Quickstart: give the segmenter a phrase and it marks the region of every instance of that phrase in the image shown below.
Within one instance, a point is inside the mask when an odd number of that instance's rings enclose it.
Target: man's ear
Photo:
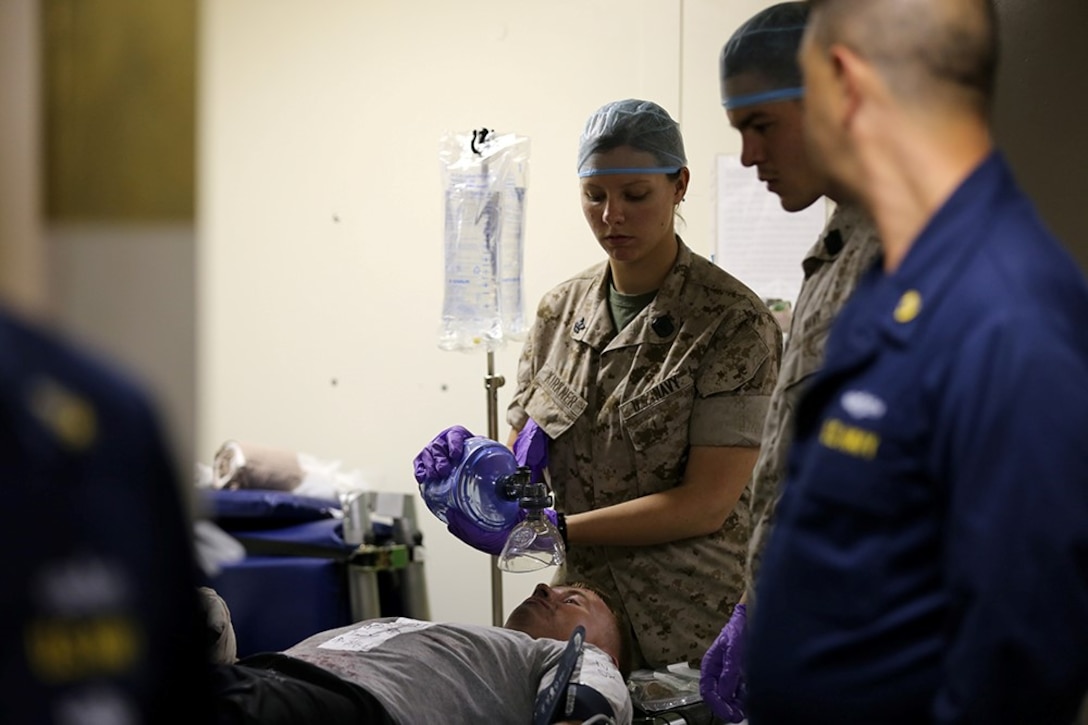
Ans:
[[[866,90],[872,79],[872,68],[867,62],[848,47],[835,43],[829,48],[828,55],[832,76],[839,94],[839,104],[841,112],[841,121],[845,129],[849,128],[855,121],[866,99]]]

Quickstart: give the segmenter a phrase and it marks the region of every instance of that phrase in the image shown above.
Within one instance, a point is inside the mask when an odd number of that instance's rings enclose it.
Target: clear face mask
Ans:
[[[561,566],[565,560],[565,549],[560,532],[544,511],[553,501],[544,482],[526,482],[519,485],[518,505],[527,512],[526,518],[513,528],[498,558],[498,568],[503,571],[518,573],[532,572],[550,566]]]

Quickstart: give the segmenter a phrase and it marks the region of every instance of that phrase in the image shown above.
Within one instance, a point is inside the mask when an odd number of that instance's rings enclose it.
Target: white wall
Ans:
[[[714,155],[739,150],[739,137],[728,128],[718,100],[716,65],[720,45],[747,16],[772,3],[752,0],[326,0],[212,0],[201,3],[197,256],[198,458],[208,460],[222,441],[235,438],[300,450],[362,469],[379,488],[414,493],[411,459],[437,431],[456,422],[486,434],[486,355],[443,352],[435,346],[442,296],[443,199],[437,150],[441,133],[487,127],[528,136],[532,145],[526,224],[526,304],[530,310],[548,287],[603,257],[581,218],[574,167],[578,136],[586,116],[606,101],[635,96],[656,100],[682,122],[693,181],[683,213],[688,223],[682,234],[696,252],[711,253]],[[432,617],[486,623],[491,619],[488,558],[458,543],[422,507]],[[498,391],[502,435],[518,350],[513,344],[496,354],[496,372],[512,381]],[[514,606],[541,576],[505,575],[505,612]]]
[[[195,406],[191,397],[196,387],[194,365],[194,231],[192,223],[97,223],[53,223],[46,228],[49,269],[50,302],[61,328],[70,338],[107,357],[140,382],[157,403],[166,435],[171,444],[181,480],[187,483],[193,478]]]

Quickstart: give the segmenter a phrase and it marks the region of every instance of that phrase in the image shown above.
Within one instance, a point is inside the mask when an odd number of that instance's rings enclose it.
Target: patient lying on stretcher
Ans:
[[[630,642],[617,615],[599,594],[582,585],[551,587],[541,583],[510,615],[503,627],[439,623],[400,618],[374,619],[319,633],[279,653],[257,654],[229,664],[213,664],[213,688],[219,724],[320,722],[326,725],[449,723],[459,722],[508,723],[573,722],[630,724],[633,709],[625,683],[630,671]],[[584,630],[584,648],[577,658],[572,635],[579,626]],[[572,664],[571,687],[549,687],[556,678],[563,682]],[[539,717],[554,702],[554,715]]]

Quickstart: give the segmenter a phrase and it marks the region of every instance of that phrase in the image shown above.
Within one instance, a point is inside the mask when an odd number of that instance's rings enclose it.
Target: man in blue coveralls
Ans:
[[[0,724],[139,725],[170,722],[205,723],[211,718],[210,695],[204,675],[209,636],[197,591],[200,576],[191,546],[191,529],[174,468],[155,413],[146,394],[116,370],[51,334],[0,309],[0,674]]]
[[[1088,333],[1088,285],[1070,257],[1044,227],[992,140],[988,121],[997,57],[995,13],[988,0],[812,0],[801,53],[806,88],[805,127],[811,149],[828,174],[871,213],[881,234],[882,259],[863,279],[833,325],[824,363],[800,401],[788,475],[756,587],[759,604],[748,625],[748,714],[751,725],[803,723],[995,723],[1070,724],[1088,684]]]

